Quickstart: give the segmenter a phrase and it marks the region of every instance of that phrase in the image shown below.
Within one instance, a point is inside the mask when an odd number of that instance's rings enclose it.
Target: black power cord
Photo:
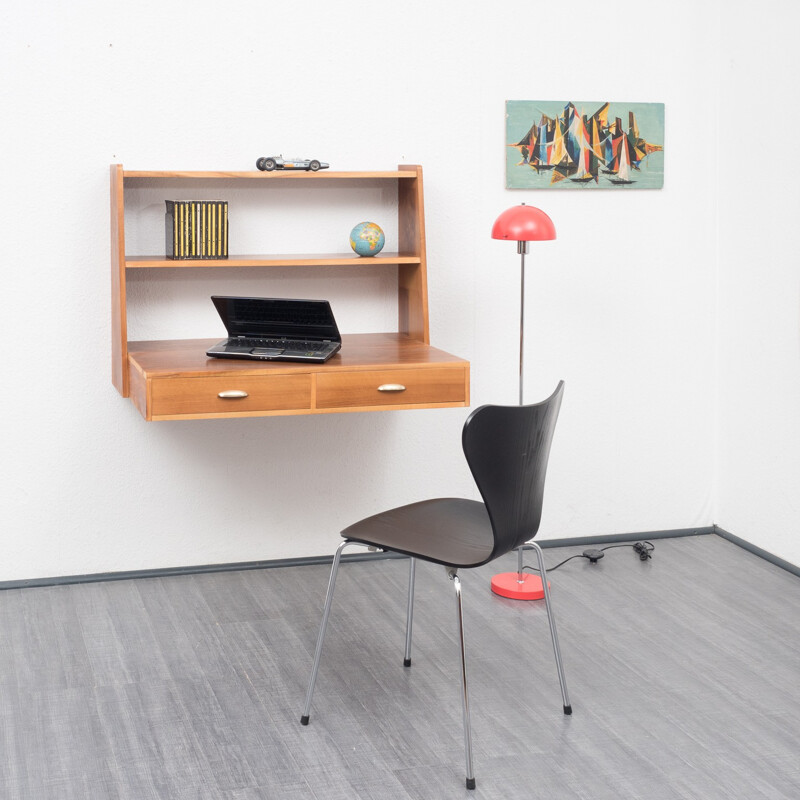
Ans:
[[[589,560],[593,564],[605,556],[605,550],[621,547],[631,547],[638,554],[641,561],[646,561],[652,558],[652,553],[655,547],[650,541],[641,541],[633,544],[621,544],[609,545],[603,548],[598,549],[590,548],[583,551],[582,553],[571,556],[554,566],[545,568],[548,573],[553,571],[570,561],[576,558],[584,558]],[[526,565],[521,569],[533,572],[540,572],[538,568]]]

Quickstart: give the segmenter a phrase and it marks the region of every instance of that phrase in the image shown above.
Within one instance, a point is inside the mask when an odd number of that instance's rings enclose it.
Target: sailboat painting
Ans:
[[[659,189],[664,185],[664,103],[567,102],[561,101],[506,101],[506,187],[510,189],[608,189],[612,190]]]

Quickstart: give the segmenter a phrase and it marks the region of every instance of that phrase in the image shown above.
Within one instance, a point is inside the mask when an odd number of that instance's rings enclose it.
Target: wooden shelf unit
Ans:
[[[397,171],[331,172],[234,172],[126,171],[117,163],[111,169],[112,382],[123,397],[131,397],[145,419],[186,419],[414,408],[469,406],[469,362],[430,347],[422,169],[416,165],[400,165]],[[377,263],[398,268],[398,332],[344,336],[342,351],[324,365],[242,361],[206,358],[205,351],[215,340],[180,340],[168,342],[128,342],[126,281],[128,270],[169,269],[372,266]],[[275,191],[298,180],[310,190],[318,183],[336,180],[357,187],[360,181],[391,182],[398,190],[398,252],[385,252],[365,260],[352,253],[336,253],[233,255],[223,260],[171,260],[159,255],[127,255],[125,244],[125,189],[138,183],[165,180],[165,200],[168,187],[218,179],[262,182],[265,191]],[[217,396],[230,384],[240,396],[232,400]],[[385,389],[399,384],[404,389]]]

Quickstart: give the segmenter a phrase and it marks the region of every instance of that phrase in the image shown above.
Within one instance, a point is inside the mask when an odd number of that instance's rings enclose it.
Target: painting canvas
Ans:
[[[607,189],[619,191],[662,188],[664,176],[664,103],[577,102],[567,101],[506,101],[506,186],[510,189]]]

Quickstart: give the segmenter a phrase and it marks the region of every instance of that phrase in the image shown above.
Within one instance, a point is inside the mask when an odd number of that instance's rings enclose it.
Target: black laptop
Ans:
[[[325,362],[341,348],[341,338],[329,302],[321,300],[212,296],[212,300],[228,332],[228,337],[207,351],[208,356],[223,358],[317,362]]]

